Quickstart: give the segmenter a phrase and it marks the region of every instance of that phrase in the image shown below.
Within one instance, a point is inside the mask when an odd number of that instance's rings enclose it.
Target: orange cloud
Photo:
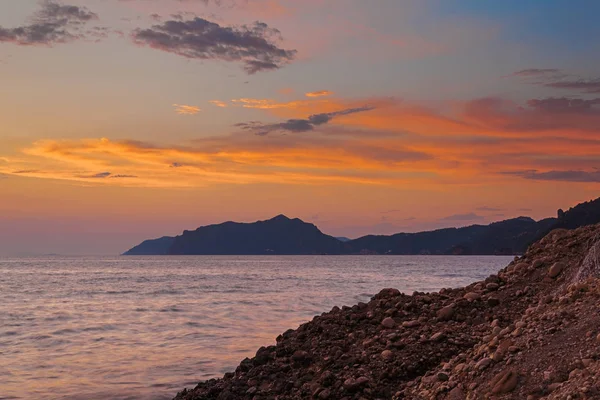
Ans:
[[[193,115],[197,114],[202,111],[201,110],[200,108],[196,106],[184,105],[173,104],[173,108],[174,107],[177,114],[184,115]]]
[[[212,104],[215,106],[219,107],[224,108],[228,107],[228,104],[222,101],[218,100],[212,100],[208,102]]]
[[[296,101],[280,103],[275,100],[271,99],[261,99],[243,98],[238,99],[233,99],[232,102],[237,105],[240,105],[245,108],[262,109],[266,110],[271,109],[298,109],[306,106],[308,101]]]
[[[305,93],[306,98],[307,97],[320,97],[333,95],[333,92],[326,90],[322,90],[320,91],[309,92]]]
[[[240,128],[240,132],[203,138],[179,146],[161,145],[133,141],[104,139],[71,141],[50,140],[36,142],[0,161],[0,173],[40,178],[70,180],[98,185],[191,187],[225,183],[232,184],[263,183],[298,184],[341,183],[391,185],[409,183],[415,187],[455,184],[480,185],[526,179],[543,180],[573,180],[579,182],[595,182],[600,142],[593,133],[600,127],[600,115],[593,100],[573,101],[558,99],[538,99],[523,105],[500,99],[480,99],[446,104],[436,108],[423,106],[392,98],[353,99],[316,99],[280,102],[270,99],[237,99],[234,103],[282,118],[280,122],[240,124],[272,128],[268,136],[257,136],[254,129]],[[311,127],[292,129],[302,123]]]

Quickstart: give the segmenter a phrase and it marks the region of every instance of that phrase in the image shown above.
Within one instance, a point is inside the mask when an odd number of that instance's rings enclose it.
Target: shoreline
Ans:
[[[571,231],[557,230],[531,246],[526,253],[495,274],[462,288],[444,289],[434,293],[401,294],[397,289],[384,289],[367,303],[334,308],[279,336],[276,345],[260,348],[252,359],[244,359],[237,368],[220,379],[212,379],[178,393],[174,400],[243,399],[404,399],[553,398],[569,392],[572,398],[600,398],[600,334],[600,317],[597,312],[600,301],[600,270],[582,273],[595,245],[600,248],[600,224]],[[565,340],[573,341],[569,347],[558,350],[547,350],[563,344]],[[565,365],[556,365],[557,352],[566,360]]]

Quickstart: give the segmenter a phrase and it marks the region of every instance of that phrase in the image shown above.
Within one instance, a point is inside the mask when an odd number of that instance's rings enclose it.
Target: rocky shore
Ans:
[[[276,346],[261,347],[254,358],[243,360],[236,370],[219,379],[200,383],[196,388],[179,392],[174,400],[243,399],[453,399],[600,399],[600,224],[572,230],[555,230],[529,248],[525,255],[517,258],[497,274],[463,288],[443,289],[436,293],[404,294],[395,289],[384,289],[369,302],[341,308],[336,307],[293,330],[289,330],[278,337]]]

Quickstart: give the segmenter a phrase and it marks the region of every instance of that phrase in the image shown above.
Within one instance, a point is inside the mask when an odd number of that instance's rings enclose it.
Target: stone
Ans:
[[[344,389],[348,391],[353,391],[357,389],[358,387],[357,381],[353,378],[349,378],[345,380],[343,384]]]
[[[465,363],[459,363],[454,367],[454,371],[455,373],[459,373],[463,371],[467,366]]]
[[[566,268],[565,264],[561,262],[556,262],[558,263],[553,264],[548,271],[547,275],[551,278],[555,278]]]
[[[401,294],[399,290],[394,288],[385,288],[380,291],[375,297],[375,298],[380,299],[384,299],[398,296]]]
[[[445,382],[448,381],[449,378],[447,374],[442,372],[439,372],[436,376],[437,380],[441,382]]]
[[[412,328],[420,326],[422,324],[417,320],[412,320],[410,321],[406,321],[402,323],[402,326],[408,328]]]
[[[438,332],[431,336],[430,341],[437,342],[439,342],[445,339],[445,336],[443,332]]]
[[[449,320],[453,318],[455,312],[453,306],[446,306],[437,311],[437,318],[443,321]]]
[[[491,382],[492,390],[492,394],[505,394],[510,392],[514,390],[517,386],[519,377],[517,372],[513,369],[509,369],[499,373]]]
[[[535,269],[539,268],[545,263],[542,260],[538,259],[533,262],[532,267]]]
[[[581,370],[576,368],[569,373],[569,377],[568,378],[569,380],[573,379],[578,376],[581,372]]]
[[[497,298],[493,297],[489,297],[487,300],[487,302],[488,306],[493,307],[494,307],[500,304],[500,300]]]
[[[468,292],[470,293],[466,293],[463,297],[464,298],[471,302],[478,300],[481,298],[481,294],[476,292]]]
[[[392,351],[388,350],[384,350],[383,352],[382,350],[381,357],[385,360],[390,360],[393,356],[393,355]]]
[[[292,361],[297,361],[295,362],[303,361],[308,358],[308,354],[306,351],[300,350],[298,350],[293,353],[292,358],[291,356]]]
[[[360,377],[356,379],[356,381],[357,385],[362,386],[367,384],[371,381],[370,380],[368,377],[364,376],[360,376]]]
[[[453,388],[448,394],[446,398],[448,400],[466,400],[466,396],[464,392],[461,388],[457,387]]]
[[[326,389],[322,391],[318,394],[319,399],[325,400],[330,398],[331,396],[331,391],[328,389]]]
[[[474,366],[478,369],[481,370],[482,370],[486,368],[492,364],[492,359],[487,357],[482,359]]]
[[[390,317],[386,317],[381,323],[381,325],[385,328],[389,329],[393,328],[396,324],[394,320]]]
[[[514,272],[521,272],[527,269],[528,268],[528,264],[526,263],[518,263],[514,268]]]
[[[497,290],[499,287],[500,286],[496,283],[491,282],[486,285],[486,289],[492,291]]]

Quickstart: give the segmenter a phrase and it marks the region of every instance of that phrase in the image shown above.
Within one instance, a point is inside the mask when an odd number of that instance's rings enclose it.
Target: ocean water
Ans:
[[[416,291],[436,291],[443,287],[458,287],[486,277],[506,265],[512,257],[406,256],[203,256],[199,257],[137,257],[0,259],[0,399],[171,399],[180,389],[194,387],[198,381],[221,376],[224,372],[232,371],[243,358],[254,355],[259,346],[274,344],[276,336],[335,306],[349,305],[368,300],[382,288],[395,287],[406,293]]]

